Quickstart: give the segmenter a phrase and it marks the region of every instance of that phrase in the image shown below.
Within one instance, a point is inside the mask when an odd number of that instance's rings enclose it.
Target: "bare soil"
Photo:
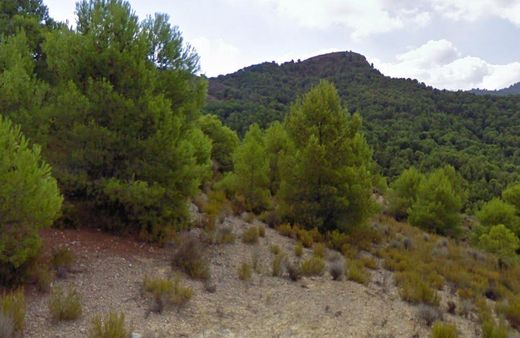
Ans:
[[[216,292],[207,292],[203,282],[191,280],[184,275],[182,279],[194,289],[194,296],[183,309],[169,309],[161,314],[150,313],[151,299],[141,291],[144,276],[170,277],[175,273],[168,262],[173,248],[161,248],[129,238],[116,237],[96,230],[48,230],[43,235],[48,248],[66,245],[78,257],[74,269],[65,279],[56,281],[55,285],[76,287],[82,297],[83,313],[80,319],[70,322],[55,323],[51,321],[47,305],[49,296],[33,292],[29,293],[25,337],[86,337],[93,316],[111,311],[123,312],[132,331],[144,337],[372,337],[428,337],[430,329],[418,320],[417,307],[401,301],[390,272],[381,268],[371,271],[371,281],[367,287],[351,281],[333,281],[328,272],[319,277],[304,278],[297,282],[284,278],[270,276],[273,254],[269,251],[272,244],[279,245],[288,255],[290,260],[297,260],[293,252],[294,240],[281,236],[274,230],[266,228],[266,236],[257,244],[251,245],[240,242],[240,235],[250,224],[238,217],[228,217],[221,226],[231,226],[238,239],[232,244],[210,246],[208,258],[211,262],[212,281],[216,286]],[[453,298],[446,292],[441,292],[444,320],[455,324],[463,337],[479,337],[480,331],[474,317],[468,318],[447,314],[447,301]],[[238,279],[238,269],[242,262],[251,262],[254,254],[259,258],[260,268],[247,283]],[[305,249],[304,256],[311,256],[310,250]]]

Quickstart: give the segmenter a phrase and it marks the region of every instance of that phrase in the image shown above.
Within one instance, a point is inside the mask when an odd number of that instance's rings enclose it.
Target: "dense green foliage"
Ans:
[[[223,125],[218,117],[211,115],[205,115],[200,118],[199,123],[200,127],[206,136],[211,140],[212,144],[211,157],[217,170],[224,172],[229,171],[233,169],[233,162],[232,155],[239,143],[238,135],[228,127]]]
[[[270,195],[269,190],[269,164],[263,138],[263,132],[255,123],[249,129],[242,142],[236,149],[233,155],[233,172],[227,175],[220,184],[227,190],[235,194],[235,200],[243,205],[246,210],[251,211],[257,211],[265,210],[270,203],[269,199]]]
[[[9,284],[23,278],[23,272],[32,258],[36,257],[41,245],[38,232],[42,228],[50,225],[59,216],[62,200],[56,181],[51,175],[51,169],[49,165],[42,161],[39,146],[29,146],[28,140],[22,135],[19,127],[13,126],[11,122],[0,116],[0,257],[0,284]]]
[[[411,224],[425,229],[443,234],[455,234],[461,221],[461,217],[460,213],[466,197],[465,182],[455,170],[452,166],[446,166],[435,170],[426,175],[423,174],[413,167],[405,171],[392,183],[389,195],[389,211],[399,218],[407,217]]]
[[[479,244],[483,249],[487,251],[495,254],[503,259],[510,259],[516,256],[516,250],[520,248],[520,239],[516,236],[514,232],[502,224],[498,224],[490,228],[488,232],[480,236],[479,240]]]
[[[323,81],[313,88],[302,98],[295,103],[285,121],[286,128],[294,149],[287,153],[281,171],[281,181],[279,193],[280,209],[283,216],[293,222],[310,228],[317,227],[323,230],[341,229],[346,230],[350,227],[362,224],[373,211],[371,198],[373,169],[372,154],[361,131],[361,121],[359,115],[349,115],[342,107],[336,90],[331,83]]]
[[[24,30],[14,32],[4,39],[0,48],[0,100],[4,109],[3,113],[19,124],[30,138],[41,145],[44,158],[52,164],[61,189],[67,200],[67,221],[86,221],[78,215],[87,212],[100,225],[114,230],[138,231],[150,238],[161,239],[168,235],[172,228],[184,225],[187,220],[186,201],[210,175],[211,142],[198,126],[199,112],[205,99],[206,89],[205,80],[195,75],[198,69],[198,56],[184,42],[177,27],[171,26],[166,15],[157,14],[140,22],[126,1],[119,0],[84,0],[77,4],[77,26],[74,30],[63,26],[42,31],[42,41],[38,45],[44,57],[34,61],[34,49]]]
[[[504,225],[513,231],[518,234],[519,223],[519,219],[516,215],[516,210],[514,206],[507,203],[497,198],[495,198],[483,205],[481,209],[475,214],[480,221],[482,226],[489,228],[489,227],[500,224]]]
[[[464,92],[453,92],[436,90],[410,79],[394,79],[384,76],[370,65],[362,55],[347,52],[318,56],[302,62],[288,62],[281,65],[265,63],[248,67],[235,73],[210,79],[209,88],[210,99],[205,110],[219,116],[225,124],[243,134],[249,125],[256,122],[265,127],[275,120],[281,121],[290,110],[290,103],[322,79],[327,79],[335,84],[341,97],[347,104],[351,112],[359,111],[363,118],[365,135],[374,152],[374,158],[381,168],[383,174],[392,180],[407,168],[414,166],[425,172],[450,163],[469,183],[469,195],[465,206],[471,208],[498,195],[508,184],[520,178],[520,96],[501,97],[479,96]]]

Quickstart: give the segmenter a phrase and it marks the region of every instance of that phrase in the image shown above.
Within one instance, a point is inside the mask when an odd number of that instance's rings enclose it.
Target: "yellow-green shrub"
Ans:
[[[128,338],[132,332],[125,327],[125,317],[123,313],[118,314],[118,313],[111,312],[106,315],[104,319],[99,315],[96,315],[93,319],[91,325],[88,335],[89,338]]]
[[[77,319],[81,316],[82,312],[81,300],[79,295],[74,288],[69,288],[66,292],[62,289],[56,286],[53,290],[49,300],[49,304],[48,304],[52,319],[56,321],[69,321]]]
[[[8,317],[12,319],[14,326],[14,330],[19,332],[23,331],[24,327],[25,313],[26,308],[25,305],[25,298],[22,288],[20,290],[2,295],[0,298],[0,312]]]
[[[259,234],[258,227],[252,226],[243,232],[242,237],[242,241],[247,244],[254,244],[258,243],[259,238]]]
[[[238,269],[239,278],[240,280],[247,281],[251,279],[252,275],[252,269],[251,265],[245,262],[243,262],[240,266],[239,271]]]
[[[323,243],[315,243],[313,246],[313,254],[315,257],[324,258],[325,256],[326,247],[325,246]]]
[[[303,254],[303,246],[301,242],[297,242],[295,245],[294,250],[294,252],[297,257],[301,257]]]
[[[400,272],[395,274],[395,278],[396,282],[399,287],[399,291],[402,299],[409,302],[414,303],[424,303],[432,305],[439,305],[439,299],[436,291],[423,281],[423,279],[415,272],[407,271],[405,272]]]
[[[433,325],[431,335],[432,338],[458,338],[457,328],[453,325],[441,322],[437,322]]]
[[[347,279],[356,282],[360,284],[367,285],[369,281],[370,276],[368,272],[365,268],[362,262],[358,261],[351,261],[350,263],[346,263],[347,265],[346,271],[347,273]]]
[[[300,268],[302,275],[307,276],[316,276],[321,275],[324,273],[325,269],[325,263],[323,259],[318,257],[313,256],[301,262]]]

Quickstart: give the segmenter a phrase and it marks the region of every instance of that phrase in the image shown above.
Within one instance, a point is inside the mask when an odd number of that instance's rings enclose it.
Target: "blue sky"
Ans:
[[[230,73],[249,65],[266,61],[281,62],[305,58],[326,52],[351,50],[363,54],[384,74],[395,77],[410,77],[435,87],[455,90],[460,89],[483,88],[492,89],[503,88],[520,81],[520,0],[129,0],[132,6],[140,17],[157,12],[170,14],[172,24],[179,26],[186,40],[196,48],[201,58],[201,72],[209,76]],[[53,18],[74,23],[75,0],[44,0]]]

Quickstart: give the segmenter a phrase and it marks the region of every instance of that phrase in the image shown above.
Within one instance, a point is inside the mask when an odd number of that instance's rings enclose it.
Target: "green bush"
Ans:
[[[515,207],[497,198],[495,198],[483,205],[481,209],[476,213],[476,215],[480,222],[484,227],[491,227],[495,225],[502,224],[513,231],[517,234],[519,233],[518,224],[519,221],[516,212]]]
[[[517,213],[520,217],[520,183],[516,183],[509,186],[502,192],[502,196],[503,200],[512,205],[515,206]]]
[[[323,259],[322,258],[313,256],[301,262],[300,267],[300,268],[302,275],[307,276],[318,276],[323,275],[323,274],[325,270],[325,263]]]
[[[96,315],[93,319],[91,325],[88,335],[89,338],[127,338],[131,335],[131,330],[125,327],[125,317],[123,313],[115,313],[111,312],[106,315],[104,319],[99,315]]]
[[[210,268],[206,256],[206,252],[205,248],[199,240],[193,236],[186,236],[180,240],[180,245],[174,253],[172,259],[172,267],[180,269],[194,279],[206,280],[210,278]]]
[[[275,244],[274,244],[270,246],[270,250],[273,255],[277,255],[281,253],[282,250],[281,250],[280,246],[279,246]]]
[[[389,199],[389,212],[399,219],[407,217],[409,208],[415,203],[420,185],[421,185],[425,178],[426,177],[415,168],[411,167],[401,173],[399,177],[390,185]]]
[[[520,295],[516,295],[509,298],[507,302],[498,306],[497,310],[504,315],[507,320],[511,326],[517,330],[520,330]]]
[[[348,265],[346,270],[347,272],[347,279],[356,282],[360,284],[367,285],[369,281],[370,276],[369,274],[362,263],[358,261],[351,261]]]
[[[259,237],[265,237],[266,233],[266,230],[264,225],[259,225],[258,228]]]
[[[235,235],[231,227],[222,227],[217,230],[216,235],[216,243],[219,244],[233,244],[235,241]]]
[[[77,319],[82,315],[82,309],[80,297],[76,290],[73,288],[69,288],[65,293],[61,288],[57,287],[52,291],[48,304],[52,319],[56,321],[69,321]]]
[[[59,276],[57,277],[65,277],[65,275],[71,268],[75,260],[75,256],[69,248],[64,247],[60,247],[60,248],[53,250],[50,263]]]
[[[259,238],[259,234],[258,227],[252,226],[243,232],[242,237],[242,241],[245,243],[250,244],[254,244],[258,243]]]
[[[40,158],[40,148],[36,146],[30,146],[28,141],[22,134],[19,127],[14,125],[8,120],[0,116],[0,202],[0,263],[0,284],[8,285],[18,283],[23,279],[25,271],[29,264],[39,253],[41,242],[39,235],[39,230],[50,225],[58,218],[62,203],[62,199],[56,181],[51,175],[51,168]]]
[[[434,338],[458,338],[458,333],[456,327],[453,325],[441,322],[437,322],[433,325],[431,333],[431,337]]]
[[[481,235],[479,239],[479,246],[483,249],[491,253],[495,254],[499,257],[507,261],[517,260],[516,250],[520,247],[520,239],[509,229],[504,224],[500,224],[491,227],[488,232]]]
[[[25,297],[22,289],[18,290],[18,291],[5,294],[0,297],[0,313],[9,318],[13,325],[14,331],[18,332],[22,332],[24,328],[25,314],[26,309],[25,304]]]

